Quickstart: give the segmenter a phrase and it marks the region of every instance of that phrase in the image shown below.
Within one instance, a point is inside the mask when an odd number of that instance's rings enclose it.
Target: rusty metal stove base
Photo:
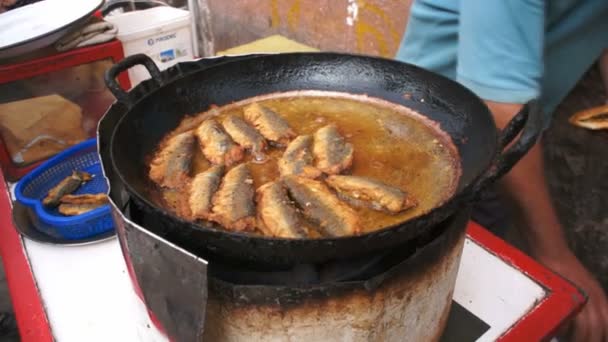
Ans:
[[[384,273],[365,281],[301,287],[291,287],[230,284],[211,277],[205,326],[204,341],[436,341],[440,339],[448,318],[452,301],[452,296],[465,236],[464,227],[468,216],[466,213],[455,219],[445,232],[413,255]]]

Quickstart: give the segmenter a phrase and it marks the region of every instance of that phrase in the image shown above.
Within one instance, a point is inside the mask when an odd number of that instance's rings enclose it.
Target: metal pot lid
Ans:
[[[8,58],[27,53],[53,44],[71,29],[74,25],[91,16],[103,4],[103,0],[82,0],[78,1],[66,0],[44,0],[9,11],[0,15],[0,58]]]

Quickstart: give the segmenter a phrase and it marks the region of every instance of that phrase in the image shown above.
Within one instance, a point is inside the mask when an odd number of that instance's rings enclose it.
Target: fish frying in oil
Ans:
[[[336,125],[330,124],[319,129],[315,132],[314,137],[313,151],[316,161],[316,167],[327,174],[338,174],[351,167],[353,161],[354,151],[352,144],[346,142],[344,138],[339,133]]]
[[[389,212],[387,213],[395,214],[414,207],[418,204],[412,197],[400,189],[386,184],[377,180],[366,177],[345,175],[333,175],[326,178],[326,183],[335,190],[339,197],[354,206],[361,207],[367,207],[375,210]]]
[[[227,172],[222,181],[220,187],[213,197],[212,202],[213,205],[210,219],[218,223],[227,229],[240,231],[247,230],[252,230],[255,226],[255,211],[253,178],[246,164],[244,163],[236,166]]]
[[[288,196],[287,190],[280,181],[273,181],[265,184],[258,188],[256,192],[258,227],[266,236],[285,238],[304,238],[308,236],[303,228],[303,224],[301,216],[294,204]]]
[[[319,227],[324,235],[335,237],[353,235],[360,233],[360,229],[356,212],[336,196],[331,191],[326,185],[319,181],[296,176],[288,176],[284,178],[284,182],[291,196],[302,210],[306,218]]]
[[[244,156],[244,152],[242,147],[236,144],[220,124],[214,119],[208,119],[201,124],[196,130],[195,133],[198,139],[202,151],[205,157],[213,164],[231,166],[242,160]]]
[[[75,191],[84,183],[92,179],[92,175],[86,172],[80,171],[74,171],[71,175],[62,180],[61,182],[51,189],[49,191],[47,195],[42,202],[44,206],[51,207],[56,207],[60,202],[62,197],[66,195],[70,194]]]
[[[222,123],[225,130],[232,138],[235,142],[245,149],[249,150],[256,160],[260,161],[265,159],[264,150],[266,147],[266,140],[256,129],[241,118],[233,115],[229,115],[224,119]]]
[[[189,203],[192,219],[208,219],[211,213],[213,196],[218,189],[226,166],[220,165],[216,165],[203,172],[196,175],[191,182],[189,199]]]
[[[294,139],[287,147],[284,153],[277,163],[281,176],[293,175],[297,175],[308,178],[316,178],[318,177],[323,173],[312,165],[314,157],[312,153],[313,137],[310,135],[301,135]]]
[[[226,231],[244,232],[278,238],[295,239],[310,239],[356,235],[396,225],[425,213],[455,191],[459,175],[457,149],[451,145],[449,137],[435,127],[422,121],[409,111],[365,97],[297,92],[292,95],[266,96],[223,105],[184,119],[159,146],[150,169],[150,178],[157,186],[158,196],[153,199],[182,219],[193,221],[212,221]],[[592,121],[604,119],[603,113]],[[417,198],[411,194],[425,194]]]
[[[279,145],[284,146],[288,144],[290,140],[296,136],[296,134],[284,118],[270,109],[259,104],[254,103],[244,108],[244,118],[254,126],[266,139]]]
[[[66,195],[61,198],[61,203],[58,208],[59,213],[67,216],[71,216],[80,215],[98,208],[108,203],[108,199],[106,195],[101,193],[99,194],[88,194],[70,195]]]
[[[160,150],[150,164],[149,178],[162,187],[171,188],[178,188],[184,185],[190,176],[192,160],[194,152],[195,142],[196,140],[193,131],[189,131],[177,135],[169,139],[165,147]]]

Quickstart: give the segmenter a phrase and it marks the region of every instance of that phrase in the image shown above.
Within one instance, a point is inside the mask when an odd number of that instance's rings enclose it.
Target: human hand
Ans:
[[[16,2],[18,0],[0,0],[0,6],[3,7],[8,7],[13,6]]]
[[[575,317],[568,330],[571,341],[580,342],[608,342],[608,300],[606,294],[597,281],[581,263],[572,252],[568,251],[559,256],[546,257],[538,256],[539,261],[559,274],[571,281],[583,290],[588,296],[588,301],[579,314]]]

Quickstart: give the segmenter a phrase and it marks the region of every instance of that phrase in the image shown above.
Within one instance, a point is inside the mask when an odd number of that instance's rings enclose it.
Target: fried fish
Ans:
[[[353,235],[360,233],[360,228],[358,222],[358,217],[354,210],[337,198],[326,185],[319,181],[296,176],[288,176],[284,178],[284,182],[291,196],[303,211],[305,217],[315,224],[326,235],[333,237]]]
[[[417,205],[417,201],[406,193],[400,189],[383,183],[377,180],[365,177],[358,176],[332,175],[326,179],[327,184],[337,192],[339,197],[350,203],[351,205],[359,207],[367,207],[378,211],[382,211],[395,214],[414,207]]]
[[[59,213],[68,216],[73,216],[80,215],[98,208],[108,203],[108,199],[106,194],[100,193],[98,194],[90,194],[68,195],[64,195],[60,200],[61,203],[58,208]]]
[[[255,213],[254,193],[253,178],[246,164],[245,163],[236,166],[227,172],[222,181],[219,189],[214,195],[212,201],[213,206],[210,219],[220,224],[227,229],[240,231],[245,230],[252,230],[255,226]]]
[[[294,204],[288,196],[287,191],[283,184],[279,181],[273,181],[265,184],[256,190],[257,214],[259,223],[258,228],[267,236],[285,238],[303,238],[307,237],[303,228],[302,220]]]
[[[189,201],[189,205],[191,213],[193,219],[208,219],[211,213],[213,196],[219,187],[225,168],[223,165],[216,165],[203,172],[196,175],[191,183]]]
[[[168,188],[180,188],[189,178],[195,144],[195,137],[193,131],[187,131],[171,138],[166,145],[155,157],[150,164],[149,178],[161,186]]]
[[[65,203],[61,203],[58,208],[59,213],[68,216],[73,216],[80,215],[98,208],[104,205],[99,203],[85,203],[77,204]]]
[[[346,142],[344,138],[339,133],[336,126],[332,124],[323,127],[316,131],[314,135],[313,153],[316,160],[316,167],[327,174],[338,174],[344,170],[348,169],[352,165],[354,152],[352,144]]]
[[[294,175],[298,175],[304,177],[313,179],[318,177],[323,173],[312,165],[314,158],[312,152],[313,137],[309,135],[301,135],[294,139],[287,147],[282,157],[278,161],[278,166],[281,176]]]
[[[67,177],[54,187],[50,189],[47,195],[42,202],[44,206],[51,207],[56,207],[60,202],[61,198],[65,195],[70,194],[78,189],[83,183],[88,181],[92,179],[92,175],[86,172],[80,171],[73,171],[72,175]]]
[[[60,201],[63,204],[100,204],[100,205],[108,203],[108,199],[106,194],[101,193],[97,194],[88,194],[70,195],[66,195],[61,198]]]
[[[201,124],[196,130],[195,133],[198,139],[202,151],[205,157],[213,164],[231,166],[243,159],[244,155],[243,148],[236,144],[220,124],[214,119],[208,119]]]
[[[284,118],[270,109],[255,103],[254,103],[244,108],[244,118],[254,126],[264,137],[270,141],[283,146],[287,144],[290,140],[296,136],[296,134]]]
[[[223,121],[223,126],[227,133],[231,136],[233,140],[243,148],[251,151],[252,154],[256,160],[264,160],[265,156],[263,152],[266,147],[266,140],[256,129],[241,118],[233,115],[228,115]]]

